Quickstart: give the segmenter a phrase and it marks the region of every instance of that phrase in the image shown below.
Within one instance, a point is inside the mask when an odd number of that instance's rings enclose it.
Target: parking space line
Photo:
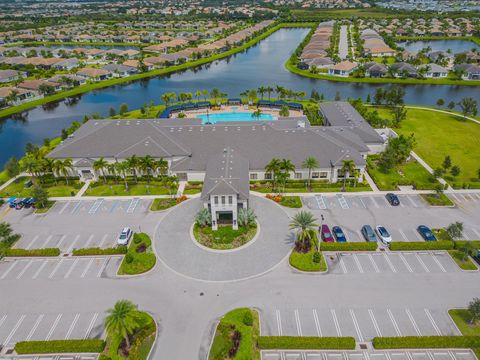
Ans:
[[[373,325],[375,330],[378,337],[381,337],[382,335],[382,334],[379,327],[377,322],[374,316],[374,314],[372,310],[370,309],[368,309],[368,312]]]
[[[465,232],[467,231],[464,231],[462,235],[463,235],[464,239],[469,240],[471,240],[470,236]]]
[[[480,238],[480,232],[473,228],[472,229],[472,230],[476,235],[479,240]]]
[[[80,316],[80,315],[81,314],[77,313],[74,318],[74,319],[71,324],[69,328],[65,337],[65,340],[69,339],[71,335],[76,324],[77,323]]]
[[[350,207],[347,201],[343,195],[344,194],[338,194],[336,195],[338,202],[339,202],[342,209],[349,209]]]
[[[338,256],[340,260],[339,261],[341,267],[344,274],[348,273],[348,272],[345,265],[343,261],[343,258],[341,254],[336,255]]]
[[[431,323],[437,334],[438,336],[442,335],[442,334],[439,328],[434,320],[434,319],[429,310],[425,308],[424,311]]]
[[[110,207],[109,213],[113,213],[113,211],[117,208],[120,203],[120,200],[114,200],[114,201],[111,208]]]
[[[80,234],[78,234],[74,239],[70,245],[67,251],[67,253],[71,253],[73,250],[76,243],[80,237]]]
[[[453,194],[449,194],[458,202],[462,202],[461,201],[456,195],[452,193]]]
[[[312,310],[315,324],[317,333],[317,334],[320,338],[322,335],[322,333],[320,323],[318,317],[318,315],[316,309],[314,309]]]
[[[74,206],[70,213],[73,214],[75,214],[80,207],[80,206],[82,202],[83,201],[78,201]]]
[[[422,335],[418,326],[409,309],[406,309],[405,311],[416,332],[418,336],[420,336]]]
[[[401,229],[398,229],[398,230],[402,237],[405,241],[408,241],[408,239],[404,233]]]
[[[444,267],[437,258],[434,254],[430,254],[433,259],[440,268],[442,272],[446,272],[446,269]]]
[[[30,260],[27,264],[22,270],[16,277],[16,279],[20,279],[23,275],[33,263],[33,262],[37,260]]]
[[[316,195],[314,196],[317,203],[317,205],[320,210],[326,210],[327,208],[324,198],[322,195]]]
[[[47,246],[48,242],[50,241],[53,236],[54,235],[49,235],[44,243],[43,242],[42,248],[48,247]]]
[[[410,266],[409,264],[401,253],[399,253],[399,256],[409,272],[412,273],[413,271],[413,270]]]
[[[32,279],[36,279],[39,275],[40,273],[46,265],[48,261],[49,260],[44,260],[43,262],[32,277]]]
[[[45,340],[50,340],[53,334],[53,333],[58,325],[58,322],[59,324],[61,317],[62,319],[62,314],[60,313],[57,317],[52,325],[52,326],[49,331]]]
[[[379,206],[375,199],[376,198],[372,196],[372,198],[371,196],[372,201],[377,209],[379,208]]]
[[[69,205],[70,203],[68,200],[59,212],[59,214],[62,214],[66,209]]]
[[[338,321],[336,313],[334,309],[331,309],[331,312],[334,323],[337,333],[338,336],[342,336],[340,327]]]
[[[354,324],[355,329],[359,340],[361,342],[365,341],[363,335],[359,326],[353,309],[349,309],[350,315]]]
[[[61,265],[62,264],[64,259],[62,258],[57,264],[54,268],[50,274],[48,278],[50,279],[53,278],[53,277],[58,269]]]
[[[24,313],[19,319],[3,343],[4,346],[8,345],[16,332],[23,322],[26,316]]]
[[[301,324],[299,316],[298,309],[295,309],[294,312],[295,319],[297,330],[297,332],[299,336],[303,336],[302,333]]]
[[[81,275],[81,278],[84,278],[89,269],[92,264],[94,260],[94,258],[91,258],[89,262],[85,268]]]
[[[38,240],[39,236],[40,235],[36,235],[33,239],[26,247],[26,249],[30,249],[37,240]]]
[[[377,265],[374,260],[372,255],[370,254],[368,254],[368,256],[376,273],[379,273],[380,271]]]
[[[392,272],[396,273],[397,272],[396,269],[392,263],[388,255],[384,253],[384,255],[383,253],[385,259],[389,266],[392,271]]]
[[[366,209],[367,207],[362,198],[363,197],[358,196],[358,198],[360,201],[363,207]]]
[[[356,234],[358,235],[359,239],[359,241],[362,241],[363,237],[363,236],[360,230],[357,230]]]
[[[86,332],[84,338],[85,339],[89,338],[91,332],[97,319],[99,314],[98,313],[94,313],[88,327]]]
[[[98,273],[97,274],[97,278],[99,278],[105,269],[109,260],[109,258],[105,258],[105,259]]]
[[[423,261],[416,252],[415,255],[417,259],[426,272],[429,273],[430,271],[429,269]]]
[[[88,212],[88,214],[92,215],[96,213],[100,207],[103,202],[103,198],[99,198],[101,199],[97,199],[91,207]]]
[[[411,197],[407,195],[407,197],[411,203],[413,207],[417,208],[418,206]]]
[[[65,273],[64,278],[65,279],[67,279],[70,275],[77,264],[79,260],[79,258],[76,258],[69,270]]]
[[[364,273],[363,267],[361,265],[357,256],[355,255],[357,254],[353,254],[354,260],[358,268],[360,273]]]
[[[99,247],[102,248],[104,243],[108,236],[108,234],[105,234],[102,238],[101,243],[100,241]]]
[[[40,314],[42,315],[39,315],[34,325],[27,336],[26,341],[29,341],[32,337],[34,333],[38,327],[40,323],[43,319],[44,318],[44,314]]]
[[[58,248],[60,248],[62,244],[66,237],[66,234],[62,235],[57,245]]]
[[[16,264],[21,261],[17,260],[14,260],[12,264],[2,276],[1,278],[0,276],[0,280],[2,280],[6,278],[6,277],[10,272],[16,265]]]
[[[397,336],[402,336],[402,334],[394,317],[390,309],[387,309],[387,313],[390,319],[397,334]]]
[[[138,198],[133,198],[131,202],[127,209],[126,213],[134,213],[135,210],[137,206],[140,201],[140,199]]]
[[[276,313],[277,327],[278,335],[281,336],[283,335],[282,327],[281,322],[281,317],[280,310],[276,309],[275,311]]]

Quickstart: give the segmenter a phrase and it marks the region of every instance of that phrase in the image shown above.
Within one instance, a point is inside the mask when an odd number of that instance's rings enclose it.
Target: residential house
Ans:
[[[6,83],[18,80],[26,76],[27,75],[23,72],[18,71],[14,70],[0,70],[0,83]]]
[[[329,75],[347,77],[356,69],[359,67],[356,63],[346,60],[339,63],[329,68],[328,71]]]
[[[130,76],[138,72],[138,69],[135,67],[133,67],[121,64],[110,64],[103,66],[102,69],[106,70],[111,73],[112,73],[114,77],[125,77]]]
[[[79,70],[78,70],[76,74],[81,77],[91,81],[99,81],[108,79],[112,78],[113,74],[111,72],[104,69],[94,68],[83,68]]]

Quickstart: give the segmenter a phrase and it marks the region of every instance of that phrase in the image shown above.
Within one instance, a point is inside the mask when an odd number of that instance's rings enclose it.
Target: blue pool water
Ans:
[[[263,113],[258,117],[253,117],[251,112],[228,112],[224,113],[217,113],[206,115],[207,114],[198,115],[197,117],[202,119],[203,124],[210,122],[211,123],[224,122],[247,121],[255,121],[262,120],[266,121],[275,120],[275,118],[270,114]]]

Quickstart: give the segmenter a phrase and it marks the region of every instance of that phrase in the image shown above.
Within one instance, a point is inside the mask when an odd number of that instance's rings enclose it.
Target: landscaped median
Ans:
[[[4,250],[4,256],[9,257],[56,257],[60,255],[60,248],[51,248],[31,249],[9,248]]]
[[[263,350],[270,349],[286,350],[291,349],[302,349],[315,350],[319,349],[340,350],[351,350],[355,349],[356,343],[355,339],[352,337],[330,337],[288,336],[260,336],[258,339],[258,348]]]
[[[96,247],[92,248],[86,248],[74,249],[72,253],[72,256],[98,256],[119,255],[123,255],[127,253],[128,249],[126,246],[116,246],[118,247],[106,248],[100,248]]]
[[[156,261],[156,257],[153,251],[150,237],[145,233],[135,233],[118,271],[118,275],[136,275],[144,273],[152,269],[155,265]]]
[[[343,242],[345,243],[339,242],[322,242],[320,245],[320,251],[331,251],[339,252],[346,251],[344,252],[353,251],[376,251],[378,246],[376,242]]]
[[[83,339],[81,340],[59,340],[37,341],[22,341],[15,344],[15,350],[17,354],[38,354],[71,353],[101,353],[105,347],[105,341],[100,339]]]
[[[393,251],[411,251],[432,250],[450,250],[454,249],[455,243],[452,241],[423,241],[419,242],[391,242],[389,248]]]
[[[437,348],[469,348],[473,349],[480,348],[480,336],[407,336],[403,337],[375,337],[372,342],[375,349],[415,349],[428,348],[432,349]]]

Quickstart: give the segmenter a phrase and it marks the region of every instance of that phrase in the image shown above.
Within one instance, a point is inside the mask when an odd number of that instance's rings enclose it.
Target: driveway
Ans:
[[[211,281],[228,281],[244,279],[265,273],[276,265],[287,256],[292,247],[294,240],[294,235],[288,228],[289,218],[281,207],[269,200],[251,195],[250,200],[250,207],[254,209],[260,226],[258,236],[254,241],[235,251],[226,252],[206,250],[195,244],[190,235],[190,231],[195,215],[202,206],[200,199],[192,199],[171,210],[159,224],[154,235],[156,251],[161,261],[175,272],[190,278]]]

